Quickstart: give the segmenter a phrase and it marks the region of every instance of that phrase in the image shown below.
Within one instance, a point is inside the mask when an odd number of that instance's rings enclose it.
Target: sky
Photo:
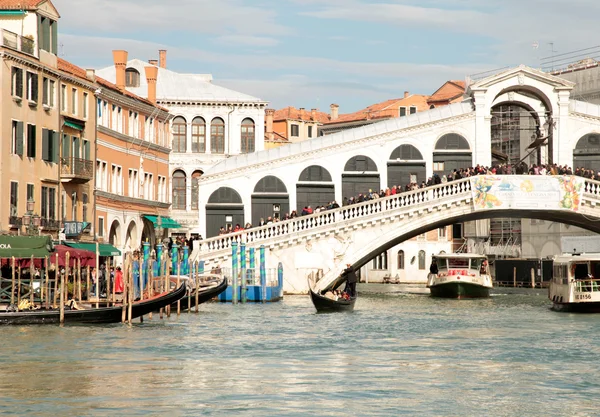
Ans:
[[[130,59],[158,59],[158,49],[167,49],[167,68],[182,73],[209,73],[213,75],[213,83],[263,99],[274,109],[290,106],[319,109],[328,113],[331,102],[340,104],[340,113],[353,112],[374,103],[402,96],[404,92],[430,95],[447,80],[464,80],[466,76],[523,64],[538,68],[550,60],[558,61],[562,54],[595,46],[600,5],[597,0],[317,0],[52,0],[61,15],[59,26],[59,56],[85,68],[102,68],[113,64],[111,50],[127,49]]]

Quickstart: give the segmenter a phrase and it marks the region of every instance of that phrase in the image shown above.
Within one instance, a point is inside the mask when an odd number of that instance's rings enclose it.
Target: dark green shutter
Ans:
[[[24,146],[24,126],[23,122],[17,122],[16,143],[16,154],[20,156],[23,156]]]
[[[42,131],[42,159],[45,161],[50,161],[50,149],[49,145],[50,133],[45,127]]]
[[[37,157],[36,156],[36,125],[34,125],[28,124],[27,143],[27,156],[33,158]]]
[[[19,68],[16,71],[16,91],[15,95],[22,98],[23,96],[23,70]]]
[[[52,50],[51,52],[56,55],[58,55],[58,36],[57,31],[58,23],[57,21],[53,21],[51,26],[52,38]]]
[[[42,27],[43,33],[43,49],[46,51],[50,52],[50,21],[48,18],[44,18],[43,21],[43,29]]]
[[[86,140],[85,139],[83,143],[84,145],[84,156],[85,160],[91,160],[91,153],[90,155],[91,150],[90,146],[90,142]]]
[[[74,144],[73,155],[71,155],[75,158],[80,158],[80,138],[75,136],[73,136],[73,146]]]
[[[58,163],[59,159],[59,132],[53,131],[51,136],[52,136],[51,140],[52,146],[52,162],[57,163]]]
[[[39,79],[37,74],[32,74],[31,81],[32,85],[31,88],[31,100],[37,102],[38,100]]]
[[[38,15],[38,31],[37,46],[38,50],[41,49],[42,49],[43,29],[42,30],[43,26],[42,20],[43,20],[42,16]]]

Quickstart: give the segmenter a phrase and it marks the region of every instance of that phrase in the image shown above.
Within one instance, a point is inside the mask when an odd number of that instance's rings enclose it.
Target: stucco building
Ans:
[[[199,191],[198,180],[204,172],[219,162],[234,155],[255,153],[264,149],[264,111],[267,103],[260,99],[213,84],[211,74],[181,74],[167,69],[167,51],[160,50],[158,59],[147,62],[137,59],[118,63],[125,66],[125,89],[144,98],[149,98],[148,80],[138,75],[144,74],[148,65],[157,68],[156,96],[157,104],[168,109],[173,117],[170,123],[171,141],[170,167],[171,185],[169,190],[172,200],[171,215],[182,227],[175,234],[191,235],[201,233],[205,226],[200,227],[198,212]],[[113,83],[116,81],[116,67],[112,66],[98,71],[98,75]]]

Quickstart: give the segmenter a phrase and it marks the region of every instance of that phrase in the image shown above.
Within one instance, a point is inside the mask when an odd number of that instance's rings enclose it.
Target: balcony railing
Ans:
[[[22,217],[12,216],[10,216],[9,219],[9,225],[14,228],[20,228],[22,225]]]
[[[42,218],[41,221],[41,227],[45,230],[58,230],[60,227],[60,223],[62,223],[58,220]]]
[[[3,46],[20,51],[24,53],[36,56],[35,49],[35,44],[34,40],[26,37],[21,36],[13,32],[4,29],[0,29],[0,32]]]
[[[71,158],[61,158],[61,177],[63,182],[72,182],[85,183],[93,178],[93,161],[79,158],[69,157]]]

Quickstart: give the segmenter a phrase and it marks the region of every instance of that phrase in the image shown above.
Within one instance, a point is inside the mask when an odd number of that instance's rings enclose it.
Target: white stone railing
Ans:
[[[353,220],[406,207],[412,207],[451,196],[464,197],[467,193],[470,197],[471,187],[469,178],[459,180],[446,183],[367,201],[296,218],[246,230],[210,238],[202,241],[197,255],[201,260],[206,254],[223,251],[230,249],[233,242],[251,244],[271,244],[274,239],[297,239],[304,236],[338,229],[341,223],[346,223]]]
[[[421,207],[425,204],[440,200],[447,204],[471,195],[471,185],[469,177],[459,180],[376,199],[367,201],[317,213],[246,230],[240,232],[217,236],[200,242],[200,247],[195,256],[199,259],[211,257],[228,252],[231,248],[233,242],[257,245],[263,244],[267,245],[279,241],[296,240],[318,234],[334,231],[353,222],[380,213],[388,214],[399,209]],[[585,179],[582,201],[600,205],[600,181]]]

